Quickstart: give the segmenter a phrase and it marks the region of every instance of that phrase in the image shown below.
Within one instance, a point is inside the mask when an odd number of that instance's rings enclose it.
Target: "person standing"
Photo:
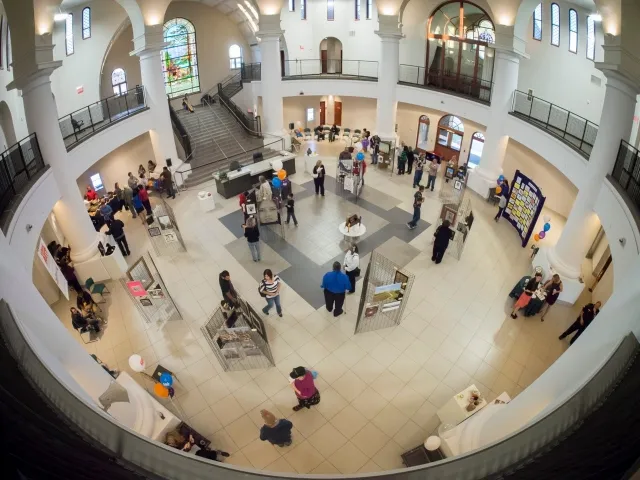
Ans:
[[[379,150],[379,140],[374,136],[372,140],[372,159],[371,164],[375,166],[378,162]]]
[[[138,185],[138,197],[145,209],[148,216],[152,215],[152,210],[147,190],[144,186],[140,185],[139,187]]]
[[[340,263],[336,261],[333,264],[331,272],[326,273],[323,277],[321,286],[324,290],[325,303],[327,311],[332,312],[334,317],[340,316],[343,312],[343,307],[345,299],[345,292],[350,290],[351,284],[348,276],[342,272]]]
[[[291,219],[293,219],[294,223],[294,224],[297,228],[298,224],[297,220],[295,216],[294,206],[295,202],[294,201],[293,194],[289,193],[286,205],[287,211],[287,217],[286,222],[287,226],[289,224]]]
[[[424,196],[423,194],[425,187],[420,184],[418,192],[414,193],[414,200],[413,207],[414,211],[413,213],[413,217],[411,221],[407,223],[407,227],[408,226],[410,230],[416,228],[417,224],[420,219],[422,202],[424,202]]]
[[[346,274],[349,279],[350,284],[349,294],[355,293],[356,281],[357,278],[360,273],[359,262],[359,257],[357,245],[352,244],[346,253],[344,261],[344,269]]]
[[[523,292],[515,303],[513,309],[511,313],[511,318],[516,319],[517,317],[516,312],[520,309],[525,308],[531,300],[532,295],[535,293],[542,280],[542,273],[536,273],[534,277],[529,280],[525,286]]]
[[[335,141],[335,138],[338,130],[336,124],[333,124],[331,128],[330,127],[329,138],[329,142],[331,143]]]
[[[224,300],[233,306],[237,305],[238,301],[238,296],[236,291],[231,281],[230,275],[228,271],[224,269],[219,275],[219,283],[221,290],[222,295]]]
[[[406,153],[407,151],[407,166],[408,166],[407,170],[407,174],[411,174],[412,172],[413,164],[415,159],[413,149],[412,151],[409,147],[405,147],[407,148]]]
[[[368,150],[369,144],[369,140],[367,136],[364,136],[362,140],[361,139],[362,149],[365,154]]]
[[[98,197],[96,192],[90,187],[92,186],[87,186],[86,188],[86,192],[85,197],[86,195],[87,200],[92,201],[97,199]]]
[[[574,323],[558,337],[559,341],[563,339],[573,332],[577,332],[570,341],[571,346],[585,330],[597,315],[599,312],[602,304],[599,300],[594,304],[590,303],[585,306]]]
[[[268,315],[271,308],[275,305],[278,316],[283,317],[279,294],[281,287],[281,280],[279,276],[274,274],[270,269],[265,269],[263,273],[263,279],[258,290],[265,298],[267,305],[262,310],[265,315]]]
[[[320,395],[314,383],[313,374],[308,370],[301,366],[294,368],[290,374],[292,381],[290,385],[297,397],[298,403],[293,409],[294,411],[298,411],[304,408],[310,409],[312,405],[317,405],[320,401]]]
[[[133,218],[137,218],[137,213],[133,202],[134,192],[128,185],[123,188],[123,200],[126,207],[131,213]]]
[[[508,201],[507,197],[504,192],[505,191],[502,191],[499,198],[498,208],[498,212],[494,218],[495,222],[497,223],[502,216],[503,213],[507,205]]]
[[[112,236],[118,245],[123,256],[129,256],[130,252],[126,237],[124,231],[124,223],[120,220],[116,219],[107,223],[109,230],[105,233]]]
[[[315,165],[312,172],[315,188],[315,192],[317,196],[319,192],[323,197],[325,194],[324,186],[325,174],[325,169],[323,164],[321,160],[318,160]],[[351,158],[350,154],[348,158]]]
[[[563,285],[559,275],[555,273],[552,278],[544,284],[544,288],[546,292],[545,304],[543,306],[541,311],[542,315],[541,317],[541,321],[544,321],[544,317],[555,303],[559,295],[563,290]]]
[[[427,188],[434,192],[435,182],[437,177],[439,166],[436,159],[434,158],[431,162],[429,166],[428,173],[428,179]]]
[[[135,192],[139,184],[139,180],[130,172],[128,172],[128,178],[127,183],[130,189],[131,188]]]
[[[119,202],[119,209],[121,210],[125,203],[124,202],[124,193],[122,189],[120,187],[118,182],[116,182],[114,186],[114,194],[118,200]]]
[[[448,220],[444,220],[442,224],[437,228],[434,234],[434,243],[433,247],[432,260],[437,264],[441,263],[442,259],[447,248],[449,243],[450,237],[450,223]]]
[[[415,170],[413,184],[413,188],[414,188],[418,187],[422,178],[423,174],[425,159],[424,155],[423,154],[419,155],[419,156],[415,166]]]
[[[134,210],[140,217],[143,225],[147,224],[146,223],[146,215],[141,214],[145,209],[145,208],[139,196],[139,192],[137,189],[134,191],[134,195],[132,200],[134,208]]]
[[[170,170],[165,166],[162,171],[161,175],[163,182],[163,186],[167,193],[167,198],[171,198],[175,199],[175,191],[173,185],[172,176]]]
[[[108,203],[106,199],[102,199],[101,201],[101,205],[99,209],[100,213],[101,214],[103,218],[105,223],[107,223],[112,220],[113,214],[113,210]]]
[[[398,158],[398,175],[404,175],[405,173],[405,168],[407,160],[407,155],[408,147],[404,146],[402,149]]]
[[[58,265],[65,279],[70,286],[78,293],[83,291],[83,288],[78,280],[73,267],[72,262],[66,261],[65,259],[61,259],[58,263]]]
[[[256,220],[253,216],[249,216],[246,221],[246,223],[242,226],[244,230],[244,235],[247,240],[250,251],[254,262],[258,262],[261,260],[260,253],[260,242],[259,244],[260,235]]]
[[[260,440],[269,442],[280,447],[290,446],[292,442],[292,438],[291,431],[293,427],[292,422],[286,419],[276,419],[274,414],[264,409],[260,411],[260,413],[264,423],[260,430]]]
[[[261,202],[267,200],[272,200],[273,196],[272,190],[270,184],[263,175],[259,175],[259,181],[260,185],[258,193],[258,200]]]

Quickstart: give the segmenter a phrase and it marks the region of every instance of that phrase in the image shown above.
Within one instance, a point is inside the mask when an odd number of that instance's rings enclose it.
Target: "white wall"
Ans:
[[[113,71],[117,68],[121,68],[125,71],[127,83],[127,88],[132,88],[142,83],[139,57],[128,55],[133,48],[133,32],[132,27],[127,19],[125,23],[117,33],[105,57],[102,70],[99,81],[100,83],[100,94],[101,98],[105,98],[114,95],[112,85],[111,76]]]
[[[334,123],[335,102],[342,102],[342,118],[341,127],[347,127],[353,130],[366,128],[374,132],[376,127],[376,109],[377,103],[375,99],[335,95],[312,96],[306,95],[295,97],[284,97],[283,102],[284,113],[283,117],[285,128],[292,121],[297,128],[313,128],[320,124],[320,102],[324,101],[326,106],[325,123],[329,125]],[[306,108],[314,108],[314,121],[306,122]]]

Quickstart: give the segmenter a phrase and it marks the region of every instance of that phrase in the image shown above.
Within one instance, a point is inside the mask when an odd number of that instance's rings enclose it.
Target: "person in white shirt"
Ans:
[[[259,179],[260,185],[258,195],[258,200],[261,201],[267,200],[271,200],[273,196],[270,184],[269,183],[264,176],[260,176]]]
[[[347,250],[343,264],[344,264],[344,269],[346,274],[349,278],[351,286],[349,292],[350,294],[355,293],[356,279],[360,272],[359,265],[359,257],[357,245],[352,244],[348,251]]]
[[[265,269],[263,273],[263,279],[258,290],[265,298],[267,305],[262,310],[265,315],[268,315],[271,308],[275,305],[277,313],[279,317],[283,317],[279,294],[281,286],[281,280],[279,276],[274,274],[270,269]]]

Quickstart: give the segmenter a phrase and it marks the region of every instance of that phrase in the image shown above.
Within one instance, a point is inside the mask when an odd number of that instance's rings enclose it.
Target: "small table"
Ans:
[[[364,224],[360,224],[352,226],[347,230],[346,226],[346,222],[344,222],[339,225],[338,229],[343,235],[345,241],[352,242],[357,242],[362,235],[366,234],[366,228]]]
[[[447,423],[453,425],[457,425],[471,416],[487,405],[484,395],[478,405],[471,411],[467,411],[466,406],[468,405],[471,392],[476,391],[480,391],[473,384],[456,394],[442,407],[436,412],[442,423]]]
[[[215,202],[213,196],[210,192],[204,191],[198,192],[199,205],[201,212],[205,213],[211,211],[215,209]]]

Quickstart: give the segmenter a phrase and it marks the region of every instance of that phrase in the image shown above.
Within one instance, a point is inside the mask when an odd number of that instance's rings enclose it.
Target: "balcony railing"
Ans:
[[[615,165],[611,176],[617,185],[624,191],[628,198],[640,212],[640,151],[623,140],[620,145]]]
[[[493,82],[453,72],[431,70],[427,73],[425,67],[401,64],[399,67],[399,83],[407,85],[416,85],[427,89],[442,90],[461,96],[469,98],[484,103],[489,104],[491,100],[491,94],[493,86]]]
[[[172,123],[172,127],[174,134],[178,140],[184,151],[186,156],[185,161],[190,161],[192,156],[193,151],[190,137],[172,105],[170,100],[168,97],[168,101],[170,117]]]
[[[45,168],[45,164],[41,154],[36,134],[32,133],[0,154],[0,224],[5,233],[11,219],[13,207],[17,205],[15,201],[20,199],[22,194],[28,190],[32,183]]]
[[[520,91],[515,90],[511,113],[523,119],[561,139],[567,144],[578,151],[588,160],[598,133],[598,126],[584,118],[552,103]]]
[[[289,60],[284,62],[284,79],[311,77],[318,78],[339,78],[360,80],[377,81],[378,77],[378,61],[356,60],[338,60],[304,59],[302,60]]]
[[[225,80],[217,85],[217,94],[221,104],[231,113],[250,135],[258,137],[262,137],[261,126],[261,120],[259,116],[255,116],[246,112],[231,100],[231,96],[242,89],[242,80],[241,76],[241,72]],[[227,94],[228,91],[232,93]]]
[[[250,64],[242,64],[241,69],[241,77],[243,82],[260,81],[261,79],[261,63],[254,63]]]
[[[59,124],[66,147],[68,152],[87,138],[100,131],[121,120],[146,109],[144,86],[137,86],[121,94],[105,98],[98,101],[59,119]]]

